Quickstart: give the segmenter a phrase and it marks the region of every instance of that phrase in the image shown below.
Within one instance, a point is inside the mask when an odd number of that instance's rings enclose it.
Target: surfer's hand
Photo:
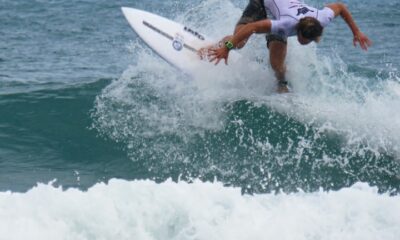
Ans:
[[[358,43],[363,50],[367,51],[368,49],[372,44],[371,40],[365,35],[360,31],[355,34],[354,33],[353,44],[356,48],[357,44]]]
[[[228,65],[228,61],[229,51],[225,46],[215,49],[211,49],[210,48],[208,57],[211,59],[208,61],[212,62],[216,61],[215,64],[216,65],[221,61],[219,60],[223,59],[225,60],[225,64]]]
[[[199,56],[201,60],[207,59],[209,54],[210,54],[210,50],[212,47],[213,46],[210,46],[206,47],[200,48],[197,52],[198,57]]]

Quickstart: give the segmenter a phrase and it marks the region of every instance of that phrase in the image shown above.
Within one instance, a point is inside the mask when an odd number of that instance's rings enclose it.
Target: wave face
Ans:
[[[361,66],[347,65],[331,46],[323,44],[319,50],[314,46],[301,47],[294,41],[290,41],[287,63],[289,80],[294,93],[284,96],[274,94],[274,77],[267,65],[268,60],[262,37],[255,37],[242,52],[244,61],[225,69],[210,69],[206,72],[197,72],[189,76],[181,74],[158,57],[140,42],[133,42],[130,47],[139,61],[128,68],[120,78],[109,85],[96,99],[93,113],[94,127],[102,134],[125,145],[129,156],[134,161],[143,163],[156,180],[164,180],[170,177],[188,180],[195,179],[211,180],[216,177],[227,184],[242,187],[244,192],[294,191],[298,188],[309,191],[347,187],[359,181],[368,182],[383,191],[399,191],[400,116],[395,107],[400,103],[400,90],[397,69],[378,70]],[[182,22],[190,23],[202,31],[215,32],[234,21],[236,16],[227,15],[225,7],[240,14],[240,10],[228,1],[205,1],[177,18]],[[225,20],[196,23],[193,19],[202,19],[212,9]],[[325,40],[336,42],[334,36],[328,32]],[[365,53],[358,51],[359,59],[366,58]]]

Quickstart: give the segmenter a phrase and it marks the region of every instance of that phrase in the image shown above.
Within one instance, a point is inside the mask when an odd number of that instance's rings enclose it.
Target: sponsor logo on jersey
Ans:
[[[301,15],[300,14],[304,15],[308,12],[314,12],[314,11],[309,9],[306,7],[300,7],[302,8],[298,8],[297,11],[298,11],[297,16]]]

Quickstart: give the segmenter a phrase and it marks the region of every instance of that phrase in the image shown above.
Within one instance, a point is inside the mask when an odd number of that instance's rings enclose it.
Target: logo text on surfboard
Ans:
[[[195,31],[185,26],[184,29],[184,31],[188,32],[195,36],[199,39],[201,40],[205,40],[205,39],[202,35]]]

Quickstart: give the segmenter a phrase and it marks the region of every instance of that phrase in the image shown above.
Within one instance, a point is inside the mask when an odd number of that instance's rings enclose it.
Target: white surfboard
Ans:
[[[154,14],[141,10],[126,7],[122,7],[122,11],[131,26],[144,42],[163,58],[171,64],[188,73],[192,73],[199,69],[214,67],[214,65],[205,60],[201,60],[197,53],[197,51],[201,48],[215,43],[215,41],[204,35],[192,28]],[[239,56],[230,56],[230,61],[237,59]],[[224,65],[222,62],[218,65]]]

